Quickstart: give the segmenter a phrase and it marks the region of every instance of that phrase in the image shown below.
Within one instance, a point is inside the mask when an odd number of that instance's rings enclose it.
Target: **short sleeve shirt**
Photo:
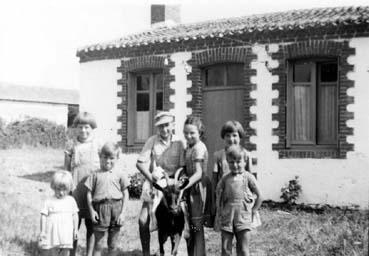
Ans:
[[[138,162],[150,164],[153,161],[155,161],[157,165],[164,169],[170,176],[174,174],[177,169],[184,166],[184,143],[173,135],[171,141],[167,142],[161,139],[159,135],[153,135],[148,139],[143,148],[138,158]]]
[[[122,192],[129,187],[129,183],[128,179],[123,172],[116,169],[112,169],[111,171],[99,171],[94,173],[87,178],[85,185],[92,193],[92,201],[96,202],[107,199],[121,199],[123,196]]]
[[[213,171],[214,173],[218,173],[220,178],[229,173],[230,172],[228,164],[226,158],[226,151],[227,150],[224,149],[217,151],[214,154],[214,167]],[[252,172],[252,165],[250,153],[245,149],[243,149],[242,152],[243,157],[246,164],[245,169],[247,171]]]
[[[193,147],[188,147],[186,150],[185,156],[186,170],[186,174],[189,176],[193,175],[193,172],[194,174],[196,170],[195,167],[195,163],[200,160],[203,173],[203,176],[205,176],[207,169],[208,156],[208,152],[206,147],[204,143],[200,140],[199,142],[192,146]]]

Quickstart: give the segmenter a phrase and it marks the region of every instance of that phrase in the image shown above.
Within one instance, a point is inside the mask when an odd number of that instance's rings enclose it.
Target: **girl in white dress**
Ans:
[[[42,252],[42,255],[60,255],[67,256],[73,247],[73,241],[77,239],[78,227],[78,208],[75,199],[69,195],[73,185],[73,181],[70,172],[66,171],[57,171],[53,176],[51,183],[51,187],[54,191],[54,196],[46,200],[41,211],[41,231],[39,239],[39,246]]]

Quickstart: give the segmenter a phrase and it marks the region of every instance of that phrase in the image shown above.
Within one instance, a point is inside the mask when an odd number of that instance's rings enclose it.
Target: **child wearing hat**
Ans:
[[[184,165],[184,143],[174,135],[174,125],[175,117],[170,113],[165,111],[157,114],[154,119],[157,130],[157,134],[150,137],[146,142],[138,158],[136,166],[141,173],[145,176],[146,180],[143,186],[141,198],[143,202],[142,208],[139,217],[139,229],[143,255],[150,255],[150,223],[153,217],[153,201],[157,205],[160,197],[153,200],[158,194],[153,188],[152,183],[162,183],[166,174],[169,177],[174,177],[177,172],[181,170]]]

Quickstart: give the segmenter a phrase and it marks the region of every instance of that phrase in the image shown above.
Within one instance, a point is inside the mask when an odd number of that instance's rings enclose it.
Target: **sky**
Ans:
[[[79,89],[79,60],[76,56],[77,49],[86,45],[116,39],[125,35],[150,29],[150,4],[181,4],[181,23],[189,23],[207,20],[295,9],[336,6],[350,6],[369,5],[368,0],[248,0],[171,0],[156,1],[152,0],[0,0],[0,82],[30,86],[38,86],[71,89]]]

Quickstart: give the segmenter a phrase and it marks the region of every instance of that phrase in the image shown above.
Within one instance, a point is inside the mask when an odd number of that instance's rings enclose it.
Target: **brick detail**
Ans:
[[[187,94],[192,95],[192,100],[187,103],[187,107],[192,109],[192,115],[202,117],[203,109],[203,94],[202,67],[219,63],[244,63],[244,83],[245,87],[243,100],[244,116],[243,120],[239,120],[242,124],[246,132],[245,141],[245,146],[247,150],[256,150],[256,145],[250,142],[250,137],[253,135],[257,135],[255,129],[251,128],[249,124],[252,121],[256,120],[256,116],[250,112],[250,107],[256,105],[256,100],[250,98],[250,92],[255,89],[256,85],[251,83],[251,76],[256,75],[256,70],[251,68],[251,62],[258,57],[252,53],[251,47],[229,47],[225,48],[218,48],[210,49],[199,52],[192,52],[192,58],[187,62],[192,68],[192,72],[187,77],[187,79],[192,81],[192,87],[187,89]]]
[[[169,70],[174,67],[175,63],[168,58],[168,64],[166,65],[164,64],[166,56],[143,56],[141,57],[134,58],[127,60],[121,60],[121,66],[117,68],[117,71],[122,74],[122,78],[116,82],[121,86],[121,90],[118,90],[117,96],[122,99],[122,103],[117,105],[118,109],[122,110],[122,115],[118,117],[118,121],[121,123],[121,127],[118,131],[118,134],[121,135],[122,140],[120,142],[120,146],[122,147],[123,151],[127,153],[138,152],[142,149],[142,145],[127,146],[128,122],[128,77],[129,72],[136,72],[144,70],[157,69],[163,69],[164,91],[164,95],[163,104],[164,110],[168,110],[174,106],[169,100],[170,95],[174,95],[174,90],[170,88],[169,83],[175,80],[175,77],[169,73]]]
[[[347,136],[353,135],[353,129],[346,124],[347,120],[353,119],[354,113],[347,111],[347,105],[354,102],[353,97],[347,95],[347,89],[354,87],[354,81],[347,79],[347,73],[353,70],[353,66],[349,64],[347,60],[349,56],[355,54],[355,49],[349,47],[348,41],[338,42],[326,40],[308,40],[279,46],[278,52],[272,54],[272,58],[279,61],[279,66],[272,70],[272,74],[279,76],[279,81],[271,86],[273,90],[278,90],[279,94],[279,98],[273,100],[272,105],[279,107],[279,112],[272,115],[272,119],[279,122],[278,128],[273,128],[273,135],[280,137],[278,142],[272,145],[273,150],[279,151],[279,158],[346,158],[347,152],[354,150],[354,145],[347,142]],[[307,57],[335,57],[338,59],[339,71],[339,84],[338,107],[338,113],[339,117],[338,124],[338,145],[337,150],[292,150],[286,149],[286,139],[287,132],[286,128],[287,88],[286,62],[290,59],[303,58]]]

